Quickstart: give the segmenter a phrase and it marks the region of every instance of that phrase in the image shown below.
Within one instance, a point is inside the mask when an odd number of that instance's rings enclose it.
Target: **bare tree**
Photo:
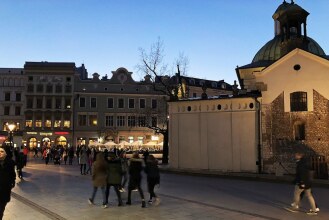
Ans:
[[[168,68],[168,64],[164,63],[164,45],[162,40],[159,37],[156,42],[152,44],[150,50],[147,52],[142,48],[139,49],[141,62],[137,67],[139,71],[146,75],[148,75],[153,83],[153,87],[155,91],[159,91],[168,97],[166,101],[174,101],[178,100],[178,95],[180,87],[180,73],[181,75],[180,67],[182,67],[182,74],[186,75],[188,69],[189,59],[182,53],[179,54],[178,58],[176,58],[172,66],[172,68]],[[162,163],[167,165],[168,161],[169,148],[168,145],[168,117],[167,119],[168,111],[166,104],[165,114],[165,118],[164,123],[158,123],[157,126],[149,125],[149,128],[154,130],[158,133],[162,134],[164,138],[163,145],[163,154]],[[174,72],[176,66],[177,68],[177,73]]]

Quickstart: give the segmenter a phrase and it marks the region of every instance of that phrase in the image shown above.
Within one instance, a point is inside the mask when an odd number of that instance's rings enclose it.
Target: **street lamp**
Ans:
[[[9,130],[9,135],[10,147],[12,150],[13,146],[13,130],[15,129],[16,125],[14,124],[8,124],[7,126]]]

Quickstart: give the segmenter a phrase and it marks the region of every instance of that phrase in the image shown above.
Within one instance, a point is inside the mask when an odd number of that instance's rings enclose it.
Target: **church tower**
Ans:
[[[307,38],[307,32],[306,23],[307,17],[309,13],[291,0],[291,4],[284,1],[277,9],[272,17],[275,22],[275,35],[280,36],[281,42],[281,46],[280,51],[282,56],[297,48],[299,48],[307,51],[309,42]]]

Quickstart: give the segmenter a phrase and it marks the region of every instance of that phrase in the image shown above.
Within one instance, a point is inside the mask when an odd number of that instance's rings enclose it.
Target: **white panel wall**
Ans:
[[[252,103],[256,106],[255,100],[250,98],[234,99],[194,101],[176,102],[170,103],[170,166],[174,168],[189,169],[204,169],[237,172],[245,171],[250,172],[256,172],[257,150],[258,138],[257,134],[258,130],[257,111],[254,107],[250,108],[248,104]],[[219,104],[223,108],[218,108]]]

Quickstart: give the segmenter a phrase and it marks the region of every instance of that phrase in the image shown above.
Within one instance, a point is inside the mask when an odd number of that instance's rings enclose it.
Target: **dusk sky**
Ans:
[[[141,75],[137,73],[136,66],[140,61],[138,48],[148,49],[160,37],[164,43],[165,49],[165,62],[172,64],[174,60],[182,51],[189,59],[189,76],[214,80],[224,80],[230,84],[236,79],[235,68],[250,63],[257,51],[268,41],[274,37],[274,23],[272,17],[273,13],[284,0],[160,0],[0,0],[0,25],[1,29],[0,54],[0,67],[10,67],[23,68],[25,61],[74,62],[79,66],[84,63],[90,75],[95,72],[103,76],[120,67],[124,67],[133,72],[134,79],[139,80]],[[318,42],[325,52],[329,55],[329,0],[295,0],[295,2],[309,12],[308,21],[308,35]]]

